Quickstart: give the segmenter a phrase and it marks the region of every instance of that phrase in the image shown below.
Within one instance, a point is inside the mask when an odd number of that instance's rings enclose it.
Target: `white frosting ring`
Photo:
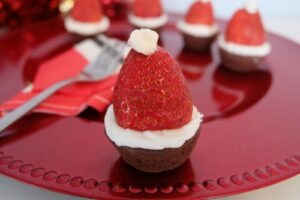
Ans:
[[[136,16],[135,15],[131,13],[132,14],[129,14],[128,18],[131,24],[138,27],[143,28],[155,29],[163,26],[167,23],[168,19],[168,16],[165,14],[162,15],[158,17],[150,17],[144,18]]]
[[[177,27],[180,31],[189,35],[191,35],[197,37],[210,37],[218,33],[218,26],[215,24],[211,26],[198,24],[191,24],[186,22],[185,20],[182,20],[177,23]]]
[[[107,17],[103,17],[103,18],[101,21],[97,22],[84,22],[78,21],[69,16],[65,20],[65,25],[66,29],[70,32],[75,33],[82,35],[88,36],[89,35],[94,35],[99,33],[104,32],[109,28],[110,23],[108,18]]]
[[[220,48],[229,53],[242,56],[261,57],[267,56],[271,51],[271,45],[267,42],[264,43],[264,44],[256,46],[244,45],[234,43],[225,41],[225,39],[223,35],[220,35],[218,39],[218,43]]]
[[[195,135],[203,120],[203,115],[198,111],[196,107],[193,108],[192,118],[190,122],[183,126],[177,129],[162,130],[152,131],[138,131],[129,129],[125,129],[119,126],[116,121],[113,109],[113,104],[108,109],[105,117],[104,122],[106,133],[110,140],[114,142],[118,146],[124,146],[134,148],[139,148],[153,150],[161,150],[167,148],[178,148],[182,146],[186,141],[190,139]]]

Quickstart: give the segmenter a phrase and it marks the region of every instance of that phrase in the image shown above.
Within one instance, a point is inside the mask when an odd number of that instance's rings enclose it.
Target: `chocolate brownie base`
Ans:
[[[214,41],[217,35],[216,33],[215,35],[208,37],[197,37],[183,33],[183,37],[185,42],[186,47],[189,49],[196,51],[203,51],[201,52],[208,51],[210,49],[211,45]]]
[[[139,148],[135,148],[125,147],[124,146],[120,147],[117,146],[112,142],[117,149],[121,155],[124,161],[137,169],[141,171],[152,173],[157,173],[165,171],[174,169],[178,167],[184,163],[189,156],[196,143],[198,137],[201,131],[198,129],[196,134],[190,139],[185,142],[181,147],[177,148],[167,148],[160,150],[151,150]]]
[[[232,70],[245,73],[257,70],[259,68],[259,64],[261,63],[264,58],[265,57],[261,57],[255,56],[256,57],[250,56],[241,56],[229,53],[221,48],[220,47],[220,52],[223,66],[224,66]]]

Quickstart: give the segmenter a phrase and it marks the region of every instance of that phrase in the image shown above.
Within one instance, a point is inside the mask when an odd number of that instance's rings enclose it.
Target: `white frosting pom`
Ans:
[[[153,54],[156,50],[157,48],[157,44],[159,37],[159,36],[156,32],[149,29],[138,29],[140,30],[135,30],[132,32],[128,41],[128,45],[130,46],[136,51],[145,55],[149,55]]]
[[[255,14],[258,10],[257,4],[256,0],[246,0],[245,4],[245,8],[247,12],[251,14]]]

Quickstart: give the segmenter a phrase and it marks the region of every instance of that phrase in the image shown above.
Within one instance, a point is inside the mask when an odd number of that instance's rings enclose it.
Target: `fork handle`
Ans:
[[[79,77],[75,77],[70,79],[64,80],[60,82],[56,83],[45,90],[41,92],[18,108],[11,112],[10,112],[1,119],[0,120],[0,138],[1,136],[1,132],[12,124],[26,114],[45,100],[50,96],[60,89],[72,83],[79,81]]]

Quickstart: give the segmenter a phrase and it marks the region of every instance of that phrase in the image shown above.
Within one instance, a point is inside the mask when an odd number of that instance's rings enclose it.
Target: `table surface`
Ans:
[[[54,199],[57,200],[83,200],[83,198],[74,197],[45,190],[13,180],[13,179],[5,177],[0,174],[0,199],[11,200],[15,200],[19,199],[26,200],[33,200],[37,199],[50,200]],[[217,200],[258,200],[262,199],[267,200],[298,200],[300,197],[300,175],[299,175],[290,179],[266,188],[230,197],[222,197]],[[292,40],[300,44],[300,17],[294,18],[281,18],[269,20],[265,20],[265,24],[268,30],[274,33],[276,33]]]

